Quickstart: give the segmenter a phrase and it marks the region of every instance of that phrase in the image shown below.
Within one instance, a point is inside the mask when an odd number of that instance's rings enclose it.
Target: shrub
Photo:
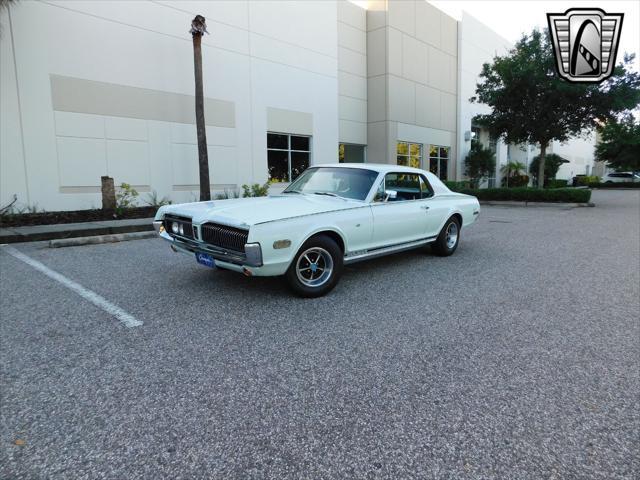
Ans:
[[[468,189],[471,188],[471,183],[468,181],[445,181],[443,182],[451,191],[458,192],[464,189]]]
[[[592,183],[596,183],[600,182],[600,177],[596,176],[579,175],[579,176],[574,177],[574,186],[587,186]]]
[[[591,191],[587,189],[559,188],[555,189],[547,189],[525,188],[501,188],[479,189],[467,189],[460,192],[470,195],[476,196],[479,200],[490,201],[515,201],[538,202],[577,203],[584,203],[589,202],[591,195]]]
[[[225,189],[223,193],[217,194],[215,197],[216,200],[233,199],[239,198],[240,196],[239,192],[238,190],[230,189]]]
[[[267,196],[269,187],[269,182],[264,183],[266,184],[261,185],[256,183],[250,186],[245,184],[242,185],[243,193],[243,197],[256,197]]]
[[[116,194],[116,209],[119,213],[124,209],[132,208],[136,206],[137,200],[139,193],[131,185],[123,182],[120,186],[119,190]]]
[[[568,184],[568,180],[558,179],[551,179],[545,186],[545,188],[553,189],[558,188],[566,188]]]
[[[465,174],[470,178],[471,182],[474,186],[477,186],[483,178],[490,176],[495,170],[496,162],[495,156],[491,150],[482,146],[481,144],[477,143],[472,146],[472,147],[465,159]]]
[[[589,188],[613,189],[624,188],[636,189],[640,189],[640,182],[618,183],[610,183],[592,182],[588,184]]]
[[[173,202],[166,197],[159,198],[156,190],[153,190],[151,193],[147,194],[147,199],[142,201],[148,205],[152,206],[157,208],[165,205],[169,205]]]
[[[515,188],[522,187],[526,187],[529,182],[529,176],[523,174],[521,175],[514,175],[507,177],[503,177],[501,181],[502,187]]]

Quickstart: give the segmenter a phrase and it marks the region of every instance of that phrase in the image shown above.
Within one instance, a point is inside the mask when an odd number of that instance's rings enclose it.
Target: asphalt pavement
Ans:
[[[417,250],[350,266],[332,294],[311,300],[292,297],[281,278],[247,278],[231,272],[208,270],[184,254],[175,254],[159,239],[53,249],[40,242],[0,248],[0,479],[372,478],[469,479],[638,479],[640,467],[640,191],[594,191],[595,209],[483,207],[478,223],[463,232],[461,245],[453,257],[442,258]],[[107,307],[117,307],[143,324],[130,328]],[[32,261],[31,265],[7,252],[12,247]]]

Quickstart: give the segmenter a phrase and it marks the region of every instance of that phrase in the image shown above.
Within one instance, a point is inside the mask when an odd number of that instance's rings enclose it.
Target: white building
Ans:
[[[369,0],[367,8],[342,0],[297,1],[123,2],[79,1],[21,2],[0,14],[0,208],[17,195],[19,204],[54,210],[101,207],[100,178],[103,174],[133,185],[144,196],[153,191],[176,202],[196,200],[199,188],[194,104],[193,55],[189,26],[196,13],[206,16],[210,34],[203,39],[205,108],[212,189],[216,193],[246,183],[262,183],[271,177],[275,190],[310,164],[343,161],[394,162],[419,165],[449,179],[462,179],[472,116],[487,108],[469,103],[481,64],[509,48],[509,43],[467,15],[459,22],[422,0]],[[572,145],[557,148],[576,166],[563,166],[562,174],[585,173],[593,158],[588,141],[577,151]],[[503,164],[514,148],[496,143],[498,161]]]

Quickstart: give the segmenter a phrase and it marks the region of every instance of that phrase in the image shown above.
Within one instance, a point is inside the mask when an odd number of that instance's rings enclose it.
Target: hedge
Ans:
[[[478,189],[461,189],[460,193],[476,196],[479,200],[490,201],[514,201],[537,202],[576,203],[588,203],[591,197],[591,190],[587,189],[564,188],[548,189],[542,189],[521,187],[523,188],[500,188]]]
[[[640,189],[640,182],[617,183],[609,182],[611,183],[592,182],[588,184],[589,188],[612,189],[624,188],[631,189]]]
[[[545,185],[545,188],[566,188],[568,184],[568,180],[558,179],[549,179]]]
[[[445,180],[444,182],[447,187],[451,190],[457,192],[463,189],[467,189],[471,188],[471,182],[469,181],[447,181]]]

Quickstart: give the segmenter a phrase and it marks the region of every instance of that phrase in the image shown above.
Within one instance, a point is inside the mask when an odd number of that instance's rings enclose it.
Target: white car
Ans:
[[[640,177],[637,173],[631,172],[613,172],[606,174],[602,181],[605,183],[621,183],[640,182]]]
[[[332,164],[309,167],[280,194],[265,197],[219,200],[164,206],[157,211],[154,224],[161,237],[170,242],[173,250],[191,254],[201,264],[240,272],[248,276],[285,276],[294,291],[301,296],[316,297],[327,293],[337,284],[345,264],[431,244],[436,254],[444,256],[451,255],[459,245],[461,230],[476,222],[480,211],[479,203],[475,197],[450,191],[436,176],[426,171],[402,166],[369,164]]]

